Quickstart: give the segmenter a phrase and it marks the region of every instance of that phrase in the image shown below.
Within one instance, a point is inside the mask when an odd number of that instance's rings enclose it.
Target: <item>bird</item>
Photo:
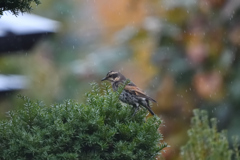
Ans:
[[[139,109],[140,106],[142,106],[145,108],[154,116],[155,114],[152,110],[149,104],[149,101],[156,102],[154,99],[148,96],[138,87],[132,82],[130,81],[125,87],[119,97],[120,101],[132,105],[135,109],[133,116],[134,116]],[[106,81],[104,80],[110,81],[113,89],[113,91],[117,91],[121,84],[125,84],[123,83],[127,81],[126,77],[119,72],[115,71],[109,71],[107,74],[101,81]]]

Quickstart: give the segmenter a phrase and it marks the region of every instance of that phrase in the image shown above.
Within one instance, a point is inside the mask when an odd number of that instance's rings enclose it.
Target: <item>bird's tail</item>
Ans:
[[[149,101],[147,101],[147,105],[144,105],[144,106],[154,117],[155,114],[152,110],[149,104]]]
[[[149,100],[156,103],[156,102],[157,101],[152,98],[148,96],[146,96],[147,100]]]
[[[155,114],[149,106],[148,107],[144,107],[154,116]]]

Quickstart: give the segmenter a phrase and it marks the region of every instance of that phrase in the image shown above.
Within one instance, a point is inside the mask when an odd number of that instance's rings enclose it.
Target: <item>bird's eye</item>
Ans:
[[[113,75],[109,75],[110,79],[112,76]]]
[[[113,79],[114,79],[119,75],[114,74],[112,75]]]

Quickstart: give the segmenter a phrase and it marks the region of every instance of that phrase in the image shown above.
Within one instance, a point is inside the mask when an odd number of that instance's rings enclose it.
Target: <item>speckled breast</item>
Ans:
[[[119,97],[119,99],[123,102],[128,104],[135,105],[139,102],[138,101],[137,97],[136,97],[128,92],[124,90],[123,90]]]

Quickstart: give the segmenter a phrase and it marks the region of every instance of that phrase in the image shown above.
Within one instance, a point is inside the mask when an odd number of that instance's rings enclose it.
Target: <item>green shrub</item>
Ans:
[[[19,159],[52,159],[80,159],[87,160],[110,159],[122,159],[126,160],[131,159],[154,159],[166,145],[159,142],[163,137],[158,130],[161,121],[157,116],[145,119],[146,110],[140,110],[133,118],[132,115],[133,112],[130,105],[121,104],[117,98],[122,89],[115,93],[112,92],[108,85],[104,84],[101,88],[93,82],[92,87],[92,91],[86,94],[87,99],[85,104],[80,104],[71,100],[68,100],[61,104],[57,104],[50,106],[46,106],[41,102],[32,102],[29,98],[23,97],[25,104],[22,108],[15,111],[9,112],[9,119],[0,122],[0,159],[14,160]]]
[[[238,151],[237,138],[235,138],[234,150],[230,149],[229,144],[227,137],[226,131],[218,132],[217,129],[217,122],[216,118],[212,118],[211,121],[211,126],[208,117],[207,111],[201,110],[201,111],[197,109],[193,111],[194,115],[194,116],[191,121],[191,129],[188,130],[188,133],[189,139],[185,146],[182,147],[181,150],[182,159],[187,160],[228,160],[235,159],[240,160]]]

